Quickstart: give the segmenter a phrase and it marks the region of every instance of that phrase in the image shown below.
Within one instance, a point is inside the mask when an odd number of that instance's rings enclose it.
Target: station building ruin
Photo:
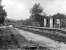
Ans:
[[[58,14],[50,17],[44,17],[44,27],[57,28],[66,28],[66,17],[61,14],[60,16],[58,12]],[[57,15],[58,15],[58,16],[57,17]]]

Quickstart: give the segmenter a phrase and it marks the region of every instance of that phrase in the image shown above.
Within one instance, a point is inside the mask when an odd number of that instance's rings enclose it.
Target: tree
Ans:
[[[44,20],[44,16],[40,14],[43,13],[43,10],[41,6],[40,7],[40,2],[39,4],[35,4],[30,11],[31,15],[31,19],[32,18],[36,21],[34,22],[39,22],[40,26],[43,27],[44,25],[43,26]]]
[[[35,14],[39,14],[43,12],[43,10],[41,6],[40,7],[40,3],[36,4],[32,7],[32,8],[30,12],[34,15]]]
[[[0,24],[4,24],[5,19],[7,15],[6,11],[4,10],[2,5],[0,5]],[[0,1],[1,3],[1,0]]]

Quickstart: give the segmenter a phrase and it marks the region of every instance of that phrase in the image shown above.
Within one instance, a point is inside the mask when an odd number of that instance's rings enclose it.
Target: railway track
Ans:
[[[40,27],[28,26],[23,26],[25,25],[18,27],[16,27],[16,28],[25,30],[31,32],[36,33],[34,34],[38,34],[44,36],[45,36],[54,40],[57,41],[66,43],[66,30],[56,28],[52,28]]]

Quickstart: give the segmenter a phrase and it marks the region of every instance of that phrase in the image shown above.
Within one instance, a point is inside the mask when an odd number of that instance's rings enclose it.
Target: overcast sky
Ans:
[[[7,12],[8,16],[7,17],[11,19],[19,19],[17,20],[21,19],[25,19],[29,18],[30,14],[29,10],[31,9],[29,8],[33,8],[32,7],[35,2],[39,2],[44,9],[44,10],[47,14],[48,15],[52,15],[58,13],[58,12],[66,14],[66,0],[36,0],[38,1],[34,0],[3,0],[2,4],[3,4]]]

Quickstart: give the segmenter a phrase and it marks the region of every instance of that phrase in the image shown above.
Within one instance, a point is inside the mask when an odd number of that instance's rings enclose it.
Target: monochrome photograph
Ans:
[[[0,0],[0,50],[66,50],[66,0]]]

